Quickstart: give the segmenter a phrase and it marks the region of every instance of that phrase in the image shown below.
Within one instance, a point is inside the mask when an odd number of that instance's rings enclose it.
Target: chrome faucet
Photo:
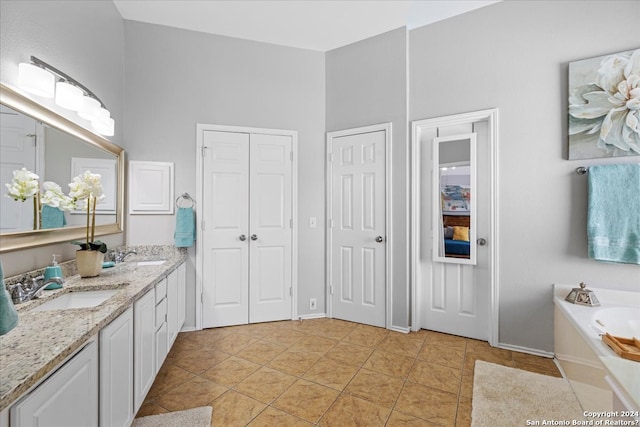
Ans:
[[[137,252],[135,250],[131,250],[126,252],[122,251],[118,251],[118,252],[114,254],[114,262],[119,263],[124,262],[125,258],[129,255],[132,254],[136,254],[137,256]]]
[[[43,276],[39,276],[31,279],[31,284],[27,281],[24,283],[18,283],[9,286],[8,290],[10,291],[13,303],[18,304],[32,300],[44,287],[52,283],[56,283],[62,285],[64,282],[62,278],[56,277],[45,280]]]

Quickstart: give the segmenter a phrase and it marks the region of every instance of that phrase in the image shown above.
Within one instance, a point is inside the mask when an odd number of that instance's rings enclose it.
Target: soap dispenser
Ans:
[[[52,264],[46,267],[44,273],[44,277],[45,281],[54,278],[58,278],[63,280],[63,277],[61,267],[57,263],[56,258],[57,254],[52,254]],[[50,290],[62,288],[62,285],[54,282],[52,282],[43,289]]]

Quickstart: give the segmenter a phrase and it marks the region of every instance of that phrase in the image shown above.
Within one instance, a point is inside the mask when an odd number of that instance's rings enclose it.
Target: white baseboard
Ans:
[[[525,347],[512,345],[508,344],[499,343],[498,348],[530,354],[543,357],[550,358],[554,358],[554,353]]]
[[[408,327],[404,327],[392,326],[391,325],[390,330],[398,332],[407,334],[410,333],[411,329]]]
[[[325,313],[318,313],[316,314],[308,314],[299,316],[299,320],[306,320],[310,319],[323,318],[327,317]]]
[[[196,326],[187,326],[189,327],[184,327],[179,331],[182,332],[190,332],[198,330],[194,327]]]

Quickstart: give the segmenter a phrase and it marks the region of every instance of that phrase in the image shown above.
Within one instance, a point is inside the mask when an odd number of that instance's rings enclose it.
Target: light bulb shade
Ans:
[[[99,101],[94,98],[84,95],[82,101],[78,115],[83,118],[92,121],[96,120],[101,106]]]
[[[94,121],[98,121],[103,123],[107,123],[110,118],[110,112],[102,106],[98,111],[96,118]]]
[[[105,120],[98,120],[92,121],[92,125],[97,132],[105,136],[113,136],[115,129],[115,123],[113,119],[109,117]]]
[[[55,103],[64,108],[76,111],[80,110],[83,100],[83,91],[79,88],[69,83],[62,81],[56,83]]]
[[[20,88],[29,93],[39,96],[49,98],[53,98],[55,89],[55,76],[48,71],[44,69],[28,63],[19,63],[18,84]]]

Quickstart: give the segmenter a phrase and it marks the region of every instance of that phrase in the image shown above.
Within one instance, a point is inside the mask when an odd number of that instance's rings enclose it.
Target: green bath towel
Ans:
[[[18,323],[18,315],[14,305],[8,292],[5,287],[1,259],[0,262],[0,282],[1,286],[0,293],[0,335],[4,335],[15,327]]]

